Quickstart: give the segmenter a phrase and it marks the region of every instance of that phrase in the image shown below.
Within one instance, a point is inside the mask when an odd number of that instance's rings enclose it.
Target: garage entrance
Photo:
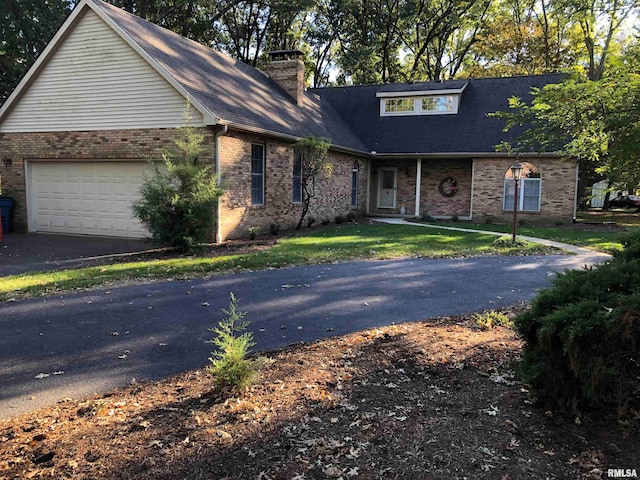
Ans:
[[[33,161],[28,164],[29,231],[41,232],[136,238],[148,237],[148,232],[134,216],[131,207],[132,202],[140,198],[139,189],[149,165],[141,161]]]

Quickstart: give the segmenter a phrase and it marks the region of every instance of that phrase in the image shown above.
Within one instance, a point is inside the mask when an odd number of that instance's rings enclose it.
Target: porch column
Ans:
[[[418,217],[420,216],[420,204],[421,198],[420,200],[421,188],[420,189],[421,181],[421,167],[422,159],[417,159],[416,170],[417,170],[416,177],[416,190],[415,199],[416,197],[415,206],[415,216]]]

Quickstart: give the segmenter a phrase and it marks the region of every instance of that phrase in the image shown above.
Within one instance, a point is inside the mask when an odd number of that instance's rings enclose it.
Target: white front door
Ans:
[[[396,204],[396,169],[380,169],[379,173],[378,204],[378,208],[395,208]]]

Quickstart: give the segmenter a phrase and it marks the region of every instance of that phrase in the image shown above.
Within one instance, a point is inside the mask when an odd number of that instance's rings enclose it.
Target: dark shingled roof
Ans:
[[[500,119],[487,116],[491,112],[508,110],[508,98],[515,96],[529,101],[532,88],[560,82],[563,77],[559,74],[547,75],[460,80],[408,84],[323,88],[314,90],[325,103],[331,104],[365,144],[368,151],[375,151],[378,155],[391,154],[455,154],[495,152],[495,146],[503,141],[512,141],[521,133],[521,129],[513,129],[507,133],[503,132],[504,122]],[[460,89],[467,84],[460,98],[458,114],[402,116],[380,116],[380,99],[375,95],[380,92],[388,92]]]
[[[500,141],[516,139],[518,129],[503,133],[503,120],[487,117],[488,113],[508,109],[508,98],[512,96],[529,99],[531,88],[561,81],[561,75],[548,75],[365,86],[323,88],[306,91],[304,105],[298,106],[284,89],[262,72],[231,57],[190,40],[99,0],[90,0],[101,10],[196,100],[221,122],[241,128],[297,138],[312,136],[328,138],[336,146],[365,153],[375,151],[379,154],[447,154],[492,153]],[[459,89],[464,87],[458,113],[447,115],[401,116],[380,116],[378,92],[383,93]]]
[[[334,145],[360,151],[367,151],[359,139],[329,104],[320,101],[317,96],[307,91],[303,106],[296,105],[292,98],[274,81],[260,71],[229,56],[183,37],[100,0],[93,0],[93,4],[99,8],[194,98],[203,105],[222,123],[301,138],[311,136],[329,138]]]

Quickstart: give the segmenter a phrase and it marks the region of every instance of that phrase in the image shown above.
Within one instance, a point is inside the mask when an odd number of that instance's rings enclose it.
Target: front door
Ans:
[[[379,183],[378,208],[395,208],[396,200],[396,169],[381,169],[379,176]]]

